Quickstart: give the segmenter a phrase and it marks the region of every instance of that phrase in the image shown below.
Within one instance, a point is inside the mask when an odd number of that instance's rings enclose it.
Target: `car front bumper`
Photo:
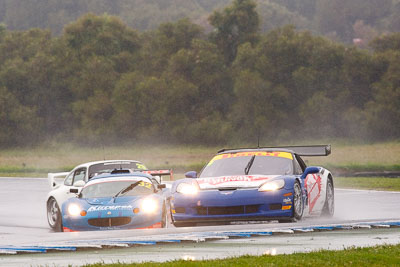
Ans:
[[[195,195],[184,195],[180,193],[173,194],[171,198],[171,212],[174,223],[179,222],[218,222],[243,221],[266,220],[270,220],[290,218],[293,216],[293,194],[292,190],[283,189],[277,190],[278,191],[261,192],[256,189],[218,190],[201,190]]]

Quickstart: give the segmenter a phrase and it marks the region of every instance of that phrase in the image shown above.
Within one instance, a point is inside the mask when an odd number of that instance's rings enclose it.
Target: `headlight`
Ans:
[[[196,195],[198,192],[199,191],[197,186],[193,184],[184,183],[180,183],[177,187],[176,191],[183,194],[188,195]]]
[[[280,180],[275,180],[268,182],[267,182],[260,186],[261,187],[257,190],[260,191],[274,191],[283,188],[285,184],[285,181],[282,179],[278,179]]]
[[[81,210],[81,208],[76,204],[70,204],[68,207],[68,211],[69,215],[74,216],[78,216],[80,214]]]
[[[147,198],[143,200],[141,204],[141,210],[146,213],[155,213],[158,209],[158,202],[153,198]]]

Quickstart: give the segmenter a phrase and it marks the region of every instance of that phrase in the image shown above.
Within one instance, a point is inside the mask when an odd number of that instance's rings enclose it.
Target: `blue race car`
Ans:
[[[125,169],[120,170],[116,170],[110,173],[97,176],[88,181],[82,189],[76,198],[71,198],[64,203],[61,210],[62,218],[62,228],[64,232],[92,230],[130,229],[135,228],[156,228],[165,227],[167,218],[165,198],[165,184],[159,184],[157,180],[148,173]]]
[[[172,221],[175,226],[193,226],[197,224],[224,224],[236,221],[278,220],[280,222],[288,222],[300,220],[305,215],[319,215],[334,216],[334,193],[333,176],[329,171],[321,167],[307,167],[300,156],[328,156],[331,151],[330,145],[325,146],[299,146],[272,148],[225,149],[218,152],[202,170],[199,176],[193,171],[186,173],[186,178],[173,182],[170,200]]]

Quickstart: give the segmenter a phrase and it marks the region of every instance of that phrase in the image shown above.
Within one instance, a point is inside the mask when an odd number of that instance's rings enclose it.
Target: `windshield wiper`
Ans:
[[[245,175],[249,175],[248,174],[253,163],[255,158],[255,156],[254,154],[248,163],[244,170],[245,174]]]
[[[122,194],[124,194],[129,191],[130,191],[140,183],[142,181],[138,181],[134,183],[133,183],[119,191],[113,198],[115,198]]]

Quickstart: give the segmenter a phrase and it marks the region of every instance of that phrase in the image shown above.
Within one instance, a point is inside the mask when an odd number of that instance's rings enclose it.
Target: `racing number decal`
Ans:
[[[152,184],[147,182],[141,181],[139,184],[139,186],[141,186],[151,189],[152,185]]]
[[[317,201],[320,197],[321,191],[321,176],[316,174],[311,174],[306,177],[305,182],[307,190],[308,202],[309,206],[309,210],[310,214],[312,212]]]
[[[137,168],[140,169],[144,169],[145,171],[146,167],[142,164],[137,164]]]

